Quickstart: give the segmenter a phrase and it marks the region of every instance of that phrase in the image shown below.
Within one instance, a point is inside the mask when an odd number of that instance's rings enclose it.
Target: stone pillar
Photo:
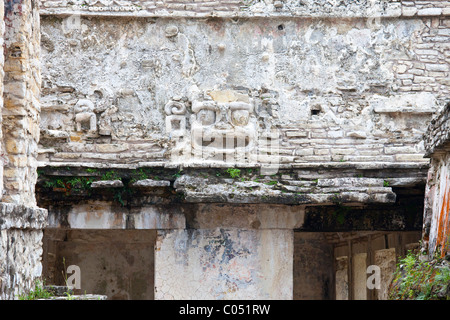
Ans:
[[[441,258],[450,253],[450,103],[448,103],[441,112],[432,120],[428,129],[425,135],[425,141],[426,157],[431,158],[431,165],[429,170],[425,194],[423,237],[422,235],[424,248],[428,251],[430,259],[437,250]]]
[[[175,299],[179,300],[200,299],[222,300],[247,299],[292,299],[293,285],[293,230],[270,229],[262,230],[230,229],[211,229],[195,230],[191,229],[183,230],[158,231],[155,254],[155,299]]]
[[[39,140],[39,126],[40,108],[39,104],[40,82],[40,36],[38,4],[35,0],[5,0],[5,23],[4,46],[5,50],[4,81],[4,102],[2,127],[5,158],[3,184],[4,182],[4,192],[2,202],[21,204],[32,207],[36,206],[35,193],[35,185],[37,178],[37,144]]]
[[[4,54],[3,50],[4,46],[4,34],[5,30],[4,13],[4,5],[3,1],[0,1],[0,60],[0,123],[2,123],[3,103],[3,94],[4,64]],[[3,141],[3,136],[2,131],[0,126],[0,150],[1,154],[0,159],[0,202],[3,195],[3,168],[5,160],[6,159],[4,150]]]
[[[286,300],[293,300],[293,290],[294,230],[303,223],[304,215],[303,208],[273,205],[227,204],[196,204],[182,207],[186,218],[185,227],[158,228],[155,249],[155,300],[175,299],[186,300],[192,299],[229,300],[279,299]]]
[[[41,265],[43,229],[47,223],[47,210],[43,209],[25,207],[20,205],[5,203],[0,203],[0,300],[5,299],[11,300],[16,299],[23,293],[34,286],[34,280],[41,276],[42,268],[42,263]]]
[[[0,299],[16,299],[34,286],[34,280],[41,276],[42,268],[41,262],[43,229],[47,223],[47,210],[36,207],[34,189],[37,178],[37,145],[39,138],[39,95],[40,89],[39,52],[40,40],[38,4],[33,0],[6,0],[0,3],[0,16],[4,18],[0,25],[0,36],[3,42],[0,61],[2,66],[0,74],[0,103],[2,114],[2,126],[0,132],[1,149],[0,174],[0,250]]]

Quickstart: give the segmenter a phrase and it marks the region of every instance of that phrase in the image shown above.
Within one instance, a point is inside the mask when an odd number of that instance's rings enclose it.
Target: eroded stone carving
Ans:
[[[250,92],[244,93],[233,90],[202,91],[192,87],[187,99],[175,98],[168,102],[164,109],[166,116],[166,132],[169,137],[171,146],[170,151],[171,162],[196,163],[227,163],[232,164],[241,163],[260,163],[265,168],[270,166],[270,171],[278,169],[279,157],[279,141],[280,135],[277,128],[273,124],[274,118],[278,118],[277,108],[279,103],[272,98],[269,104],[258,98],[260,94]]]
[[[99,134],[101,135],[110,136],[112,133],[112,128],[111,123],[113,115],[117,113],[118,109],[115,105],[108,107],[105,111],[101,113],[99,121]]]
[[[83,131],[83,124],[88,123],[89,125],[88,134],[97,134],[97,120],[96,115],[94,112],[94,105],[91,100],[85,99],[80,99],[76,104],[74,108],[75,115],[76,129],[79,132]]]
[[[244,161],[254,147],[256,138],[256,119],[253,104],[240,101],[220,103],[213,101],[194,101],[192,108],[193,114],[191,117],[191,135],[193,152],[196,157],[201,157],[206,160],[227,161]]]
[[[172,137],[179,137],[184,136],[186,127],[186,119],[185,115],[186,111],[186,107],[184,103],[176,100],[172,100],[166,104],[164,109],[166,114],[166,132]]]

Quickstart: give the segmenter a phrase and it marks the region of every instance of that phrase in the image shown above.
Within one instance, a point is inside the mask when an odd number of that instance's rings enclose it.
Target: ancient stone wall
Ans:
[[[310,233],[294,232],[293,290],[293,300],[334,300],[335,296],[333,267],[333,262],[334,258],[333,251],[333,245],[327,242],[324,233]]]
[[[305,261],[314,256],[309,247],[316,248],[317,262],[332,262],[331,246],[322,237],[302,238],[301,231],[340,232],[378,230],[394,231],[417,230],[423,202],[421,196],[429,159],[424,158],[425,149],[422,137],[433,114],[444,105],[449,93],[449,21],[448,1],[250,1],[150,2],[97,0],[84,2],[42,1],[42,92],[41,137],[39,145],[39,202],[50,210],[49,227],[65,229],[156,229],[154,279],[155,299],[253,299],[330,298],[334,295],[332,265],[307,278]],[[363,284],[366,251],[360,251],[355,283]],[[365,297],[365,288],[357,287],[354,296]],[[296,290],[302,285],[310,289],[309,293]]]
[[[34,280],[41,275],[42,267],[41,261],[43,229],[47,224],[47,210],[38,208],[36,204],[34,188],[37,176],[36,169],[37,145],[39,138],[39,120],[40,64],[39,59],[40,45],[39,16],[37,3],[31,0],[19,1],[12,0],[0,3],[0,14],[1,18],[0,33],[2,41],[0,83],[0,104],[2,112],[0,175],[0,249],[0,299],[16,299],[34,286]]]
[[[42,268],[41,260],[42,258],[42,243],[43,233],[42,229],[47,225],[47,210],[43,209],[30,208],[20,205],[5,203],[0,203],[0,299],[18,299],[19,295],[26,293],[30,288],[34,288],[34,280],[41,276]]]
[[[77,0],[70,2],[60,1],[43,1],[42,12],[46,14],[59,14],[70,13],[74,8],[91,15],[115,15],[119,16],[128,15],[142,16],[199,17],[234,17],[239,16],[244,17],[265,16],[326,17],[403,17],[448,15],[450,2],[445,0],[367,0],[357,1],[347,0],[343,1],[325,0],[303,0],[299,1],[287,0],[264,1],[258,0],[209,0],[190,2],[179,0],[157,1],[141,1],[137,0],[125,1],[100,1],[96,0],[82,1]]]
[[[425,136],[424,135],[427,156],[431,158],[431,165],[429,170],[425,196],[424,220],[423,233],[424,247],[431,258],[435,252],[440,256],[443,257],[450,252],[450,155],[449,151],[450,135],[450,104],[447,104],[445,108],[432,120]]]
[[[41,165],[86,163],[99,165],[103,163],[140,166],[157,163],[183,164],[198,163],[273,163],[290,167],[296,164],[320,162],[413,163],[426,162],[421,137],[426,128],[426,122],[449,94],[448,13],[442,2],[411,2],[385,1],[376,13],[391,12],[394,7],[397,14],[368,14],[364,4],[347,4],[345,12],[352,19],[338,20],[331,18],[339,12],[306,1],[296,9],[309,10],[297,16],[294,10],[280,11],[271,5],[264,5],[264,13],[271,19],[261,19],[253,9],[263,4],[259,2],[240,10],[228,3],[226,11],[237,15],[232,18],[217,10],[219,2],[210,3],[216,15],[207,20],[190,19],[189,10],[176,13],[171,11],[143,9],[133,13],[103,9],[90,18],[94,11],[75,9],[61,2],[43,1],[42,21],[43,93],[40,157]],[[106,2],[94,1],[92,7],[106,9]],[[283,1],[286,9],[292,5]],[[316,15],[319,19],[306,19]]]
[[[5,193],[2,201],[30,206],[36,206],[34,187],[37,178],[36,167],[37,147],[40,133],[39,129],[40,107],[39,103],[40,85],[40,43],[39,14],[36,1],[5,1],[5,22],[6,26],[4,40],[5,53],[4,104],[2,128],[3,132],[5,165],[3,178]]]
[[[129,299],[136,300],[154,300],[154,249],[156,237],[156,230],[78,230],[46,229],[44,239],[44,251],[48,253],[45,257],[48,261],[44,261],[43,277],[50,283],[54,284],[65,285],[64,275],[70,265],[77,265],[80,269],[80,288],[74,288],[74,294],[93,293],[102,293],[112,300],[125,300]]]

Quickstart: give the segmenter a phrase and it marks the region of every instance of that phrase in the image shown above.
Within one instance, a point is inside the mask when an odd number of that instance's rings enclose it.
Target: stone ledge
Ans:
[[[172,169],[191,168],[207,169],[208,168],[227,168],[231,167],[246,168],[260,168],[264,165],[260,163],[247,163],[239,165],[232,163],[185,163],[163,162],[141,162],[134,164],[118,164],[95,162],[58,162],[38,161],[38,168],[52,167],[59,168],[69,167],[80,168],[111,169],[135,169],[149,167]],[[428,163],[420,162],[383,162],[379,161],[365,162],[357,161],[335,162],[310,162],[286,164],[279,164],[279,169],[320,169],[318,168],[335,169],[352,168],[360,170],[395,169],[421,169],[430,167]]]
[[[381,179],[358,178],[318,179],[311,184],[309,180],[309,186],[305,187],[299,186],[287,186],[277,180],[266,182],[244,181],[235,181],[232,179],[225,179],[220,183],[213,183],[207,179],[186,175],[175,180],[174,185],[175,190],[184,194],[186,202],[197,203],[207,202],[226,203],[269,203],[292,204],[313,204],[330,205],[338,203],[394,203],[396,200],[396,195],[389,186],[384,186],[384,181]]]
[[[130,184],[130,187],[149,188],[156,187],[170,187],[170,181],[166,180],[160,180],[146,179],[142,179],[144,180],[139,180]]]
[[[91,188],[119,188],[124,186],[124,185],[121,180],[104,180],[100,181],[96,181],[91,184]]]
[[[47,209],[27,207],[23,205],[16,205],[18,204],[0,202],[0,229],[44,229],[47,225],[47,220],[48,214]]]
[[[380,4],[373,6],[350,3],[345,6],[340,6],[333,8],[325,8],[324,4],[316,3],[309,5],[298,6],[277,1],[273,4],[266,4],[256,3],[252,5],[245,5],[239,2],[222,5],[220,0],[213,7],[209,2],[196,1],[195,3],[181,4],[162,3],[147,5],[143,2],[124,1],[122,7],[130,10],[114,10],[107,6],[92,5],[80,6],[68,6],[61,1],[47,1],[43,0],[40,9],[40,15],[56,15],[67,16],[77,14],[84,16],[103,17],[145,17],[198,18],[259,18],[263,17],[280,18],[292,17],[309,18],[372,18],[427,17],[446,16],[450,15],[448,8],[435,5],[431,7],[416,6],[412,7],[403,5],[397,2],[385,2],[385,8]]]
[[[361,15],[351,15],[339,14],[329,15],[283,12],[259,13],[217,11],[203,12],[181,12],[179,11],[170,13],[162,11],[158,12],[149,12],[145,11],[141,13],[129,13],[125,12],[121,13],[105,12],[100,13],[96,12],[82,11],[80,14],[79,12],[66,9],[43,9],[39,12],[41,16],[59,16],[64,17],[76,15],[100,18],[104,17],[113,18],[135,17],[136,18],[189,18],[193,19],[216,18],[232,18],[234,19],[267,18],[328,18],[332,19],[339,18],[345,18],[366,19],[370,18],[375,19],[398,18],[412,18],[433,17],[437,16],[446,17],[450,16],[449,12],[443,10],[439,11],[441,13],[431,15],[415,13],[412,15],[407,10],[403,13],[398,12],[394,14],[373,16]]]

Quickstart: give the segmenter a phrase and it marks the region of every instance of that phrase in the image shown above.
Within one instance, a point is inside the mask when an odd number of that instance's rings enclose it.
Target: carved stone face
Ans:
[[[205,160],[217,160],[221,161],[225,158],[233,157],[238,153],[244,154],[250,152],[254,145],[256,138],[256,118],[253,113],[253,106],[249,103],[242,102],[218,103],[211,101],[201,102],[197,101],[193,103],[192,110],[194,114],[191,119],[192,132],[191,133],[192,145],[194,152],[200,152],[201,156]]]
[[[212,110],[205,109],[201,109],[197,114],[197,121],[198,121],[204,126],[206,126],[214,124],[216,120],[216,112]]]
[[[236,110],[231,112],[231,121],[233,125],[238,126],[246,126],[249,122],[250,115],[248,111],[246,110]]]

